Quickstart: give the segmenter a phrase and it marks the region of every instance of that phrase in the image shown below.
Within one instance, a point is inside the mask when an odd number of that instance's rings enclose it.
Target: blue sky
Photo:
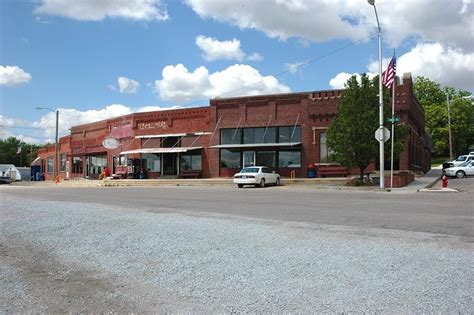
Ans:
[[[52,139],[54,132],[54,113],[34,110],[36,106],[60,109],[60,134],[66,134],[69,126],[133,112],[188,106],[209,105],[209,99],[256,82],[264,82],[250,88],[243,88],[230,96],[321,90],[342,88],[346,78],[355,73],[376,72],[377,38],[369,36],[377,29],[373,9],[365,0],[219,1],[187,0],[183,1],[137,0],[43,0],[27,1],[5,0],[0,3],[1,36],[0,73],[0,137],[17,136],[28,142],[41,143]],[[474,87],[473,6],[470,0],[454,1],[447,9],[443,0],[377,1],[377,6],[384,33],[384,65],[396,49],[399,60],[399,71],[426,76],[442,84],[472,91]],[[322,58],[299,69],[293,66],[314,58]],[[367,39],[335,53],[330,53],[362,38]],[[276,75],[286,70],[290,71],[280,76]]]

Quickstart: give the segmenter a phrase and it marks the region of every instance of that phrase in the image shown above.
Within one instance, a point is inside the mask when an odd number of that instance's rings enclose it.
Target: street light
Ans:
[[[58,175],[58,150],[58,124],[59,114],[59,110],[54,110],[50,108],[42,107],[36,107],[36,110],[46,110],[50,111],[54,113],[55,111],[56,115],[56,123],[55,142],[55,153],[54,160],[53,173],[54,175],[53,180],[55,180]]]
[[[379,139],[379,158],[380,180],[380,189],[384,189],[384,131],[383,108],[383,100],[382,77],[382,38],[381,29],[376,8],[375,4],[375,0],[367,0],[369,4],[373,6],[376,18],[378,30],[378,52],[379,74],[379,132],[381,139]]]
[[[450,106],[449,93],[446,93],[448,110],[448,130],[449,150],[450,160],[454,159],[453,158],[452,141],[451,120],[450,111]],[[460,99],[472,99],[473,97],[472,95],[468,95],[468,96],[459,97],[451,100],[452,101],[454,101]]]

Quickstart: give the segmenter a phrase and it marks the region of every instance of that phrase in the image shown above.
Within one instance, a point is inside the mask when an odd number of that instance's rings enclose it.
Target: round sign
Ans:
[[[115,138],[111,137],[108,137],[103,140],[102,145],[107,149],[116,149],[119,145],[119,141]]]

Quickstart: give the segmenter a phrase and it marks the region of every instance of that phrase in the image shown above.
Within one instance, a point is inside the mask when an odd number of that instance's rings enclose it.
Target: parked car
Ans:
[[[4,176],[0,176],[0,184],[10,184],[12,181],[10,177]]]
[[[265,187],[266,184],[280,185],[280,175],[276,173],[271,171],[268,167],[262,166],[254,166],[248,167],[243,168],[240,172],[234,175],[233,182],[241,189],[244,185],[253,185],[257,187]]]
[[[461,155],[457,158],[454,160],[448,161],[443,163],[442,167],[443,171],[443,174],[445,174],[446,169],[453,167],[458,166],[468,161],[470,161],[474,159],[474,154],[469,153],[471,154],[467,155]]]
[[[460,165],[445,169],[445,173],[447,176],[461,178],[472,175],[474,175],[474,161],[470,160],[467,161]]]

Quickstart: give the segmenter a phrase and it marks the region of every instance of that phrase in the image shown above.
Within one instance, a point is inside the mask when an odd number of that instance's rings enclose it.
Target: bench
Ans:
[[[341,176],[345,177],[349,174],[346,168],[341,166],[320,166],[317,170],[317,174],[319,177],[334,176]]]
[[[181,171],[181,172],[178,176],[178,178],[200,178],[201,176],[201,171],[197,171],[185,170],[186,171]]]

